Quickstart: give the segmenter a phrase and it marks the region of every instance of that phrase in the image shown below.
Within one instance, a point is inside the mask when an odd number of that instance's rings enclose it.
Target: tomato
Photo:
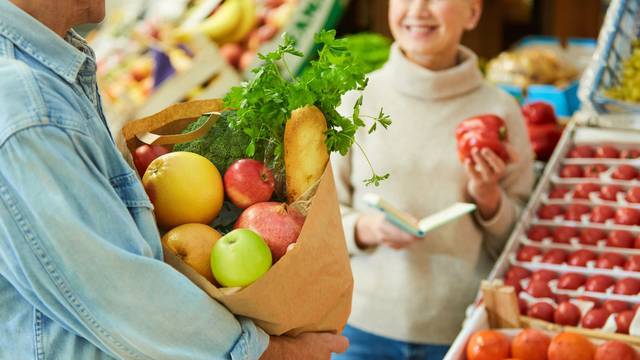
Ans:
[[[612,146],[604,145],[605,146],[600,146],[595,149],[595,157],[598,158],[608,158],[615,159],[620,157],[620,152],[616,148]]]
[[[623,255],[616,253],[602,253],[599,257],[596,263],[596,268],[607,269],[612,269],[615,267],[621,267],[625,264],[625,259]]]
[[[606,244],[610,247],[627,248],[634,248],[634,239],[633,234],[627,231],[614,230],[609,233]]]
[[[640,291],[640,280],[633,278],[623,278],[625,279],[618,280],[615,285],[614,292],[615,294],[628,295],[637,295]]]
[[[617,333],[627,334],[629,333],[629,329],[633,319],[636,313],[634,310],[628,310],[618,313],[615,319],[617,327]]]
[[[596,352],[593,360],[636,360],[637,354],[633,348],[626,344],[622,342],[613,340],[614,341],[608,341],[597,348]]]
[[[631,255],[627,260],[624,265],[624,270],[629,271],[631,271],[640,272],[640,255]]]
[[[528,306],[527,302],[524,299],[518,298],[518,303],[519,311],[521,315],[525,315],[527,314]]]
[[[554,313],[554,322],[559,325],[568,326],[576,326],[579,322],[581,317],[581,313],[579,308],[575,305],[569,302],[562,302],[556,309]]]
[[[545,102],[537,101],[526,104],[521,107],[522,114],[524,115],[527,125],[557,124],[557,119],[553,107],[549,104]]]
[[[572,266],[576,266],[585,267],[589,261],[596,260],[597,256],[594,252],[589,250],[583,249],[575,252],[570,255],[567,263]]]
[[[591,146],[585,145],[579,145],[572,148],[568,154],[569,159],[570,158],[591,158],[595,157],[595,151]]]
[[[615,215],[615,211],[613,208],[606,206],[597,206],[592,209],[592,210],[590,218],[590,221],[596,223],[604,223],[609,219],[613,218]]]
[[[545,333],[539,330],[530,328],[523,330],[513,339],[511,348],[512,350],[512,355],[515,359],[526,360],[547,360],[547,351],[551,340]]]
[[[616,211],[614,220],[616,224],[632,226],[635,225],[640,225],[640,211],[634,209],[628,208],[620,208]]]
[[[520,261],[525,261],[530,262],[536,256],[541,254],[541,250],[537,248],[529,246],[523,246],[519,251],[517,255],[517,260]]]
[[[589,194],[593,192],[599,192],[600,190],[600,186],[596,184],[592,183],[583,183],[576,185],[576,186],[574,190],[573,197],[575,199],[587,199],[589,198]]]
[[[610,277],[605,275],[595,275],[586,280],[585,287],[586,291],[597,292],[606,292],[606,290],[614,284],[614,280]]]
[[[555,279],[559,276],[554,272],[549,270],[544,269],[540,269],[535,271],[531,274],[531,280],[534,281],[543,281],[547,283],[551,280]]]
[[[585,167],[584,172],[584,177],[589,178],[599,178],[601,173],[607,171],[608,167],[604,165],[600,164],[596,164],[594,165],[590,165]]]
[[[482,330],[473,334],[467,344],[466,352],[467,360],[501,360],[509,357],[510,349],[510,343],[507,337],[498,331],[488,330]]]
[[[464,133],[457,143],[458,147],[458,154],[460,161],[464,161],[467,159],[472,159],[471,153],[474,148],[481,149],[487,148],[491,150],[504,161],[509,162],[510,158],[505,146],[500,139],[497,134],[486,132],[480,132],[475,131]]]
[[[620,156],[621,159],[633,159],[640,158],[640,150],[636,149],[625,149],[621,151]]]
[[[629,307],[627,303],[623,301],[617,300],[606,300],[603,304],[603,308],[609,312],[612,313],[618,313],[629,309]]]
[[[603,230],[590,228],[586,228],[581,230],[580,235],[580,243],[582,244],[596,246],[599,240],[606,239],[607,235]]]
[[[158,145],[150,145],[144,144],[135,149],[132,155],[133,161],[137,171],[141,178],[151,162],[162,155],[166,154],[170,152],[166,147]]]
[[[511,286],[513,287],[516,294],[516,295],[520,293],[522,291],[522,287],[519,280],[513,278],[509,278],[504,280],[504,285],[507,286]]]
[[[580,166],[576,165],[566,165],[561,169],[560,173],[560,177],[565,178],[582,178],[584,175],[583,169]]]
[[[569,243],[571,239],[578,236],[578,232],[576,228],[565,226],[560,226],[562,227],[557,227],[553,232],[553,242],[560,243]]]
[[[559,249],[551,249],[545,253],[541,261],[544,263],[555,264],[561,264],[565,262],[567,257],[567,253],[563,250]]]
[[[588,312],[584,316],[581,323],[584,328],[591,329],[601,329],[605,325],[606,321],[610,315],[608,311],[602,308],[592,309]]]
[[[585,276],[575,273],[566,273],[561,275],[558,281],[557,288],[565,290],[576,290],[586,282]]]
[[[637,177],[638,176],[638,172],[637,171],[634,167],[629,165],[624,164],[616,168],[612,174],[612,178],[614,179],[623,180],[631,180]]]
[[[538,211],[538,216],[542,219],[549,220],[553,219],[557,216],[561,215],[564,213],[564,209],[559,205],[551,204],[553,205],[545,205],[541,207]]]
[[[528,310],[527,315],[530,317],[542,320],[549,322],[553,322],[554,316],[554,310],[553,306],[546,302],[539,302],[532,305]]]
[[[495,115],[488,114],[486,115],[481,115],[469,118],[461,122],[456,129],[456,140],[460,140],[466,133],[473,132],[480,132],[493,133],[501,140],[507,140],[507,128],[503,119]]]
[[[623,189],[616,185],[606,185],[601,188],[600,194],[600,198],[604,200],[611,201],[617,201],[617,195],[618,193],[623,191]]]
[[[529,137],[532,147],[537,159],[543,161],[547,161],[552,155],[562,135],[562,129],[555,123],[553,124],[548,124],[532,126],[528,126],[528,131]]]
[[[529,240],[536,241],[541,241],[551,235],[551,231],[547,227],[539,226],[532,226],[527,232],[527,236]]]
[[[567,333],[560,333],[553,338],[548,351],[548,360],[593,360],[595,348],[591,342],[585,337],[579,334]]]
[[[629,189],[625,197],[626,200],[631,203],[640,203],[640,187],[635,187],[630,189]]]
[[[639,249],[640,249],[640,234],[636,239],[634,244],[634,248]]]
[[[531,274],[528,270],[518,266],[512,266],[507,272],[505,278],[520,281],[520,280],[528,278]]]
[[[540,280],[531,280],[527,287],[526,292],[530,295],[536,298],[549,298],[553,299],[554,295],[547,282]]]
[[[551,199],[564,199],[565,195],[569,192],[569,189],[565,188],[555,188],[548,194],[548,198]]]
[[[591,210],[589,206],[582,204],[571,204],[566,208],[565,220],[569,221],[573,221],[580,222],[582,218],[582,215],[585,214],[589,213]]]

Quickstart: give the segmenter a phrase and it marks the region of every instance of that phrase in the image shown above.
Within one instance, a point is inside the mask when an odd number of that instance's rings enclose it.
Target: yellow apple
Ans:
[[[210,258],[212,249],[216,242],[222,235],[212,228],[203,224],[185,224],[175,228],[168,232],[161,238],[164,245],[184,261],[188,265],[201,275],[211,282],[215,284],[215,280],[211,271]]]
[[[224,198],[224,193],[221,175],[213,163],[201,155],[189,152],[174,152],[158,157],[150,164],[145,173],[142,180],[146,191],[155,208],[155,216],[159,226],[166,229],[170,229],[183,224],[193,223],[210,224],[220,212]]]

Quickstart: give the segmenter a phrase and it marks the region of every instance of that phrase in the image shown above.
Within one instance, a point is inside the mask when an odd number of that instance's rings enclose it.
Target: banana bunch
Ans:
[[[255,0],[226,0],[215,12],[203,21],[196,25],[191,27],[178,29],[176,35],[176,39],[185,41],[190,39],[194,36],[200,34],[206,35],[212,40],[219,44],[238,42],[244,39],[256,25],[257,21]]]

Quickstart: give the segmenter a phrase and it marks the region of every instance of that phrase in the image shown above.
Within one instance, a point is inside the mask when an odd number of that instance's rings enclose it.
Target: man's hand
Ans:
[[[260,359],[265,360],[329,360],[332,353],[342,353],[346,351],[349,345],[348,339],[343,336],[336,335],[329,333],[304,333],[297,337],[279,336],[271,336],[269,345],[267,349]]]
[[[356,223],[356,241],[359,247],[366,248],[378,245],[384,245],[396,249],[402,249],[407,247],[416,241],[421,239],[401,230],[386,220],[384,214],[374,214],[370,215],[362,215]]]
[[[472,154],[473,162],[470,158],[465,161],[465,169],[470,179],[467,185],[467,190],[469,194],[477,204],[481,217],[486,220],[493,218],[500,208],[501,194],[499,183],[506,173],[506,163],[492,151],[489,149],[485,148],[481,150],[473,149]]]

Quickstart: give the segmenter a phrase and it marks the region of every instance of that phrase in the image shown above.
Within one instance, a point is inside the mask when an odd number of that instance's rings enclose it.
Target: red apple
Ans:
[[[627,334],[629,333],[629,329],[633,319],[636,313],[634,310],[626,310],[618,313],[615,319],[618,333]]]
[[[580,222],[582,218],[582,215],[585,214],[589,213],[591,210],[589,206],[582,204],[571,204],[567,207],[565,215],[565,220],[569,221],[573,221]]]
[[[614,220],[616,224],[631,226],[640,224],[640,211],[634,209],[628,208],[620,208],[616,211]]]
[[[580,166],[576,165],[566,165],[561,169],[560,173],[560,177],[565,178],[582,178],[584,175],[583,170]]]
[[[624,164],[616,168],[612,174],[612,178],[614,179],[623,180],[631,180],[637,177],[638,173],[636,169],[632,166]]]
[[[548,198],[551,199],[563,199],[565,196],[569,191],[569,189],[565,188],[555,188],[548,194]]]
[[[606,292],[606,290],[614,284],[614,280],[610,277],[605,275],[596,275],[587,279],[585,286],[586,291],[595,292]]]
[[[545,205],[541,207],[538,211],[538,215],[541,219],[550,220],[554,219],[556,216],[564,214],[564,210],[561,206],[553,204],[551,205]]]
[[[554,322],[559,325],[568,326],[576,326],[579,322],[581,317],[581,313],[579,308],[575,305],[569,302],[562,302],[556,309],[554,313]]]
[[[595,157],[598,158],[602,158],[615,159],[620,157],[620,152],[615,147],[607,145],[603,145],[605,146],[600,146],[595,149]]]
[[[600,164],[593,164],[595,165],[590,165],[585,167],[584,172],[584,177],[589,178],[599,178],[601,173],[607,171],[608,167],[604,165]]]
[[[558,281],[558,285],[557,285],[559,289],[570,290],[576,290],[586,282],[585,276],[575,273],[565,273],[560,277]]]
[[[597,206],[592,209],[592,211],[590,217],[590,221],[591,221],[595,223],[604,223],[609,219],[613,218],[615,215],[615,211],[613,208],[606,206]]]
[[[597,256],[594,252],[585,249],[581,249],[571,254],[568,259],[568,264],[572,266],[586,267],[586,266],[589,261],[596,260]]]
[[[527,232],[527,236],[529,240],[536,241],[541,241],[546,238],[550,236],[551,234],[550,230],[546,227],[540,226],[532,226]]]
[[[617,313],[628,310],[629,308],[628,304],[626,302],[618,300],[606,300],[603,304],[603,308],[609,312],[612,313]]]
[[[135,149],[134,153],[132,155],[134,164],[141,178],[144,174],[150,163],[157,158],[161,156],[170,152],[166,147],[159,145],[150,145],[144,144]]]
[[[588,199],[590,193],[600,191],[600,185],[599,185],[592,183],[581,183],[576,186],[574,190],[573,197],[575,199]]]
[[[580,243],[585,245],[589,245],[596,246],[599,240],[601,240],[608,238],[606,234],[603,230],[590,228],[586,228],[581,230],[580,237]]]
[[[624,270],[629,271],[640,272],[640,255],[630,255],[626,262],[624,266]]]
[[[553,306],[548,303],[544,302],[539,302],[532,305],[529,309],[527,315],[530,317],[542,320],[549,322],[553,322],[554,314],[554,310]]]
[[[592,309],[586,313],[582,320],[582,327],[589,329],[601,329],[605,325],[606,321],[610,315],[608,311],[602,308],[597,309]]]
[[[604,253],[600,255],[596,264],[596,268],[607,269],[612,269],[615,267],[620,267],[624,265],[625,259],[623,255],[616,253]]]
[[[606,244],[610,247],[627,248],[634,248],[634,239],[633,234],[627,231],[618,230],[614,230],[609,233]]]
[[[640,187],[636,187],[629,189],[627,193],[625,198],[628,202],[633,203],[640,203]]]
[[[618,193],[623,191],[623,189],[616,185],[606,185],[601,188],[600,193],[600,198],[604,200],[611,201],[617,201],[617,195]]]
[[[633,278],[623,278],[625,279],[618,280],[615,285],[614,292],[615,294],[628,295],[637,295],[640,291],[640,280]]]
[[[274,177],[270,169],[265,166],[262,162],[251,159],[243,159],[235,162],[230,166],[224,175],[224,185],[226,193],[231,202],[239,208],[245,209],[257,203],[269,201],[274,191],[275,185]]]
[[[544,263],[553,264],[560,264],[564,263],[567,257],[567,253],[563,250],[559,249],[551,249],[545,253],[542,259],[543,264]]]
[[[271,202],[263,202],[254,205],[243,211],[235,224],[235,228],[246,228],[252,230],[260,235],[267,243],[272,253],[275,262],[286,253],[287,247],[291,244],[296,242],[304,223],[304,217],[296,211],[283,203]]]

